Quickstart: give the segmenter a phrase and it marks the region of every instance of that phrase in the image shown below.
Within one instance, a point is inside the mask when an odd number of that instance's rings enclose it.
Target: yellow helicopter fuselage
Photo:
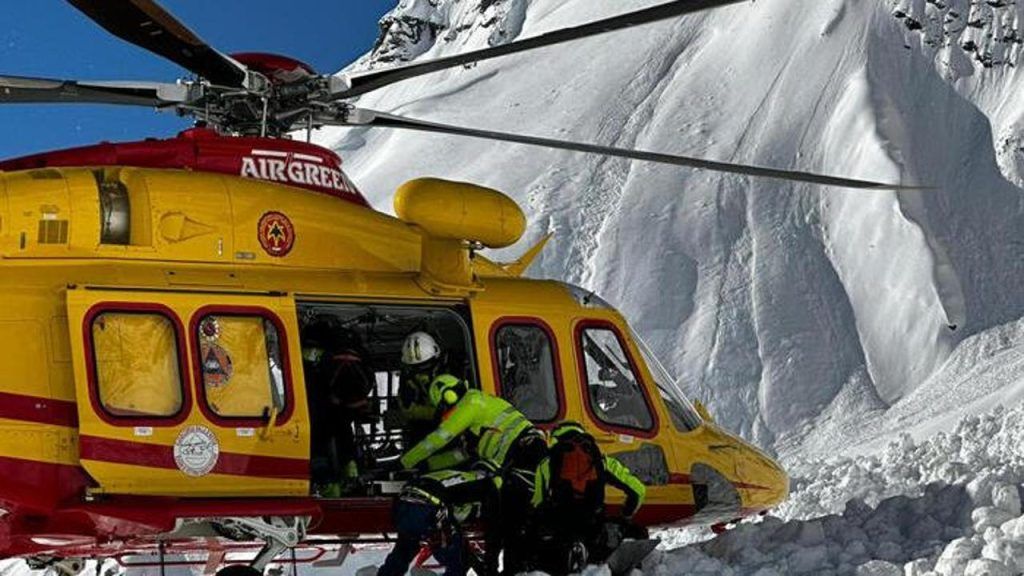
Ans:
[[[525,326],[548,340],[558,418],[581,421],[608,454],[620,455],[649,485],[640,519],[650,525],[727,521],[768,510],[786,498],[789,482],[783,470],[762,452],[706,419],[679,417],[694,411],[661,382],[622,315],[599,300],[561,282],[518,277],[526,263],[499,265],[476,253],[474,247],[512,245],[522,232],[523,218],[511,201],[497,193],[444,181],[420,181],[400,196],[399,219],[307,190],[254,180],[186,171],[107,167],[28,170],[0,174],[0,363],[0,506],[6,511],[0,553],[7,555],[61,554],[172,534],[184,519],[307,514],[320,520],[309,533],[358,534],[388,527],[387,497],[370,495],[332,500],[315,496],[310,480],[311,400],[303,364],[302,311],[341,306],[404,310],[458,310],[470,334],[468,363],[481,390],[502,394],[501,372],[495,343],[502,326]],[[623,376],[589,365],[584,344],[600,337],[622,352],[620,371],[631,372],[649,416],[621,423],[598,413],[615,402],[594,401],[609,386],[595,380]]]

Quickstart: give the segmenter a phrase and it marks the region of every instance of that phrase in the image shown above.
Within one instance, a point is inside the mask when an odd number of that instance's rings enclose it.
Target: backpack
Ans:
[[[574,522],[596,520],[604,511],[605,478],[604,461],[601,452],[592,436],[585,433],[571,433],[564,436],[551,447],[549,454],[550,478],[550,494],[549,503],[556,517]]]

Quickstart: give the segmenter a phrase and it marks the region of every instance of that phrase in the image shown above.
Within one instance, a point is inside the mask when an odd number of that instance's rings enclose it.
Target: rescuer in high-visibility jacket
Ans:
[[[537,529],[529,532],[531,540],[522,546],[534,551],[534,562],[529,567],[554,573],[576,571],[588,562],[601,563],[621,543],[622,537],[647,538],[646,531],[633,525],[631,520],[644,502],[647,487],[626,466],[613,457],[602,454],[593,437],[579,423],[568,421],[556,426],[549,434],[549,454],[537,467],[532,503],[535,513],[531,520]],[[625,493],[626,500],[622,508],[623,522],[609,522],[606,516],[605,489],[609,484]]]
[[[566,421],[557,425],[549,434],[549,444],[551,451],[556,453],[544,458],[538,468],[535,478],[535,487],[532,503],[535,509],[559,494],[552,494],[552,456],[557,457],[560,447],[568,447],[574,451],[577,443],[582,451],[594,451],[586,456],[600,460],[600,466],[595,467],[593,473],[597,482],[616,487],[625,494],[626,500],[621,513],[626,518],[632,518],[642,505],[646,495],[646,486],[624,465],[613,457],[601,454],[592,436],[578,422]],[[587,470],[575,470],[576,479],[587,474]],[[600,507],[603,508],[603,492],[600,496]]]
[[[435,337],[423,331],[416,331],[409,334],[403,342],[401,357],[402,371],[396,403],[383,414],[383,422],[386,428],[401,429],[407,446],[414,444],[436,427],[436,406],[429,403],[429,389],[432,382],[436,377],[444,372],[445,353]]]
[[[490,518],[485,518],[487,565],[492,571],[497,565],[498,552],[505,546],[505,570],[514,573],[518,556],[515,550],[508,549],[508,543],[521,541],[520,534],[524,529],[529,515],[536,469],[547,453],[547,444],[542,433],[520,412],[505,400],[468,387],[466,382],[445,373],[435,378],[430,387],[430,400],[442,415],[441,424],[401,457],[400,462],[406,469],[415,467],[459,439],[465,440],[477,467],[492,470],[500,487],[499,512]]]

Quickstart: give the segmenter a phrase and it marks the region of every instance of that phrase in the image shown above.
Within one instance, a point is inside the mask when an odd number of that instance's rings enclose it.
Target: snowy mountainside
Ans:
[[[340,150],[349,172],[380,210],[390,210],[390,195],[403,180],[426,175],[476,182],[506,191],[525,207],[531,224],[526,243],[552,231],[555,237],[530,273],[589,286],[617,305],[678,374],[687,393],[705,401],[721,423],[768,447],[800,445],[811,425],[841,406],[846,419],[879,413],[937,378],[962,341],[1024,317],[1024,229],[1021,177],[1024,161],[1019,36],[1024,4],[964,0],[940,3],[921,0],[764,0],[406,81],[361,98],[358,106],[449,123],[738,162],[932,186],[928,191],[866,193],[705,172],[521,146],[424,134],[355,129],[323,131],[318,140]],[[660,3],[656,0],[404,0],[382,20],[382,39],[356,67],[375,67],[452,54]],[[982,27],[942,25],[957,10]]]
[[[478,3],[440,2],[436,0],[404,0],[397,9],[385,15],[379,23],[382,32],[372,50],[356,63],[356,67],[364,68],[393,63],[397,64],[410,61],[424,54],[439,42],[457,45],[478,45],[477,38],[486,38],[487,44],[494,45],[515,39],[522,29],[527,3],[509,3],[504,0],[482,0]]]
[[[943,368],[889,409],[883,410],[878,407],[851,419],[847,414],[866,404],[864,386],[846,388],[831,406],[815,420],[806,424],[807,431],[798,438],[800,446],[784,441],[776,446],[780,454],[868,454],[883,449],[890,440],[906,433],[919,441],[954,429],[958,420],[967,415],[984,413],[1001,406],[1024,406],[1024,323],[1022,319],[970,336],[960,344],[946,362]]]

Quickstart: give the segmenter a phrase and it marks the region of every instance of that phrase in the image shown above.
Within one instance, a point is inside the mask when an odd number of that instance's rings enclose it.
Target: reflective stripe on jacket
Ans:
[[[402,465],[407,468],[414,467],[442,449],[463,434],[473,435],[475,442],[469,443],[474,447],[478,458],[498,468],[502,467],[512,445],[524,431],[532,427],[529,420],[505,400],[476,390],[469,390],[446,415],[439,427],[404,454],[401,459]]]

